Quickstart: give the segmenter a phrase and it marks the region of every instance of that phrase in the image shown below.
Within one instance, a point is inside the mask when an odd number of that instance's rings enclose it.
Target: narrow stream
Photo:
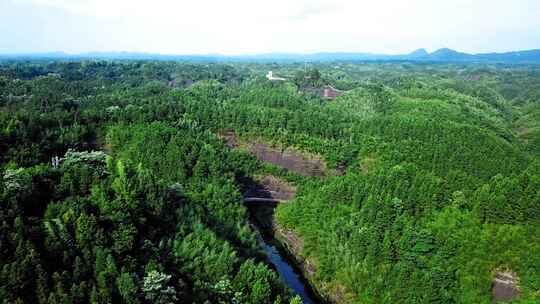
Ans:
[[[263,236],[260,238],[262,247],[264,250],[269,261],[273,264],[280,276],[283,282],[299,296],[304,304],[312,304],[319,303],[316,299],[311,290],[306,284],[302,274],[291,265],[286,258],[286,253],[282,252],[278,249],[279,247],[275,240]]]
[[[257,181],[250,179],[244,180],[244,202],[248,209],[251,226],[257,231],[259,236],[258,241],[266,256],[267,261],[273,265],[273,267],[278,273],[283,283],[301,299],[303,304],[315,304],[324,303],[320,296],[316,293],[305,277],[294,257],[274,236],[273,226],[275,209],[280,202],[291,200],[294,196],[296,189],[292,186],[281,180],[273,176],[266,176],[265,179]]]
[[[258,230],[258,241],[265,254],[267,259],[273,266],[279,275],[284,284],[292,290],[295,294],[299,296],[304,304],[317,304],[324,303],[315,292],[296,263],[290,252],[289,252],[276,240],[270,227],[273,215],[273,207],[260,207],[250,208],[250,217],[253,229]]]

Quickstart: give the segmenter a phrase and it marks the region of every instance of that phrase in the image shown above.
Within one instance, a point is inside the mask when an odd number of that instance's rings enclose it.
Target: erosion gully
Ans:
[[[309,304],[322,303],[322,302],[312,289],[308,282],[303,276],[301,272],[289,256],[288,254],[273,237],[267,237],[263,236],[261,239],[261,245],[266,254],[269,261],[275,267],[283,282],[299,296],[304,304]]]
[[[325,303],[322,299],[311,286],[305,276],[300,265],[292,252],[290,252],[284,244],[280,242],[276,236],[276,223],[274,219],[274,211],[278,204],[282,203],[286,203],[294,197],[295,188],[287,184],[272,176],[264,176],[256,181],[250,180],[245,183],[245,189],[244,196],[247,198],[245,203],[248,208],[252,225],[259,233],[259,243],[264,252],[269,263],[275,268],[283,282],[296,294],[301,297],[303,304],[308,304]]]
[[[320,296],[316,293],[303,273],[301,267],[291,252],[288,251],[285,246],[276,239],[273,229],[269,228],[266,223],[272,219],[264,219],[261,223],[261,216],[273,216],[268,214],[266,207],[258,206],[260,207],[249,207],[251,221],[254,227],[259,233],[259,243],[265,254],[268,261],[275,268],[284,284],[290,288],[293,292],[299,296],[304,304],[312,304],[325,303]],[[269,207],[272,209],[275,207]]]
[[[295,256],[294,252],[288,250],[286,242],[280,243],[277,231],[277,224],[274,219],[274,211],[278,204],[285,203],[293,199],[297,188],[273,176],[267,175],[254,178],[248,178],[243,182],[244,190],[245,204],[249,211],[251,223],[259,233],[259,243],[264,252],[269,263],[275,268],[283,282],[296,294],[300,297],[304,304],[313,304],[326,303],[311,285],[304,275],[300,257]],[[231,149],[238,149],[249,153],[256,157],[259,161],[281,167],[301,175],[315,177],[321,177],[325,176],[326,167],[323,160],[313,155],[309,157],[294,150],[284,150],[275,148],[261,142],[253,141],[240,141],[234,132],[224,132],[219,135]]]

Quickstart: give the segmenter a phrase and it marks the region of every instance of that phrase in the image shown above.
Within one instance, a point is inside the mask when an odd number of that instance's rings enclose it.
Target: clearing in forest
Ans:
[[[231,132],[227,132],[220,135],[221,138],[225,140],[230,148],[245,150],[254,155],[260,161],[278,166],[301,175],[315,177],[322,177],[326,176],[326,163],[317,155],[305,152],[301,152],[291,148],[282,149],[270,146],[271,145],[255,140],[241,141],[235,133]]]

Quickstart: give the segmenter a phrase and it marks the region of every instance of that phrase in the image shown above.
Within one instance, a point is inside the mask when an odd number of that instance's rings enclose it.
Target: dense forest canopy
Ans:
[[[414,63],[401,62],[387,63],[199,63],[151,61],[4,61],[0,63],[0,299],[6,303],[299,303],[266,261],[242,201],[244,180],[258,174],[270,173],[297,186],[298,191],[292,202],[278,205],[274,219],[279,226],[294,232],[303,240],[302,257],[317,269],[309,280],[327,301],[347,303],[492,303],[492,281],[498,272],[510,272],[518,278],[518,303],[540,302],[540,78],[539,65]],[[221,134],[231,131],[242,140],[258,140],[283,150],[289,148],[319,156],[333,173],[323,177],[302,176],[261,162],[244,150],[229,147]],[[337,99],[323,99],[318,92],[327,84],[343,92]],[[271,70],[286,81],[269,81],[263,76]]]

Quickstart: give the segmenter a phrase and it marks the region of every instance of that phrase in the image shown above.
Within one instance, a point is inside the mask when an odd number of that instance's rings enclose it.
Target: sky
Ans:
[[[123,51],[168,54],[218,54],[233,55],[277,52],[296,53],[337,52],[364,52],[394,54],[408,53],[419,48],[425,48],[429,51],[447,47],[471,53],[508,51],[540,48],[540,0],[281,0],[193,0],[189,1],[179,0],[0,0],[0,53],[28,53],[61,51],[69,53]]]

